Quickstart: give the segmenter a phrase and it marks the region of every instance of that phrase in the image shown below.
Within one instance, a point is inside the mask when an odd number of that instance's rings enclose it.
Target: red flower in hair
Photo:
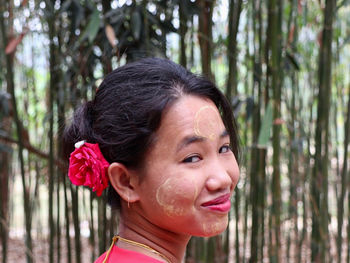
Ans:
[[[107,172],[109,164],[105,159],[102,154],[99,148],[98,144],[93,144],[82,141],[75,144],[76,149],[71,153],[69,161],[69,168],[68,175],[72,183],[77,186],[82,185],[90,187],[95,192],[97,196],[101,196],[103,190],[108,187],[108,179]]]

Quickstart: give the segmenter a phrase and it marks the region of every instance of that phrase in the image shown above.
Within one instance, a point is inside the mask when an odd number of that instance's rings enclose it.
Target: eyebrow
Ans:
[[[185,137],[184,137],[179,144],[176,151],[178,152],[182,149],[186,147],[191,144],[195,143],[199,143],[204,141],[208,139],[207,138],[202,136],[194,135],[190,135]],[[221,138],[219,139],[229,136],[229,134],[226,129],[220,134],[219,138]]]

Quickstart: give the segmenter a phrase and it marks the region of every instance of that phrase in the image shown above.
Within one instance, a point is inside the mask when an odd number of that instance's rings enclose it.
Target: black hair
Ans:
[[[138,168],[142,166],[145,155],[151,145],[161,120],[162,114],[166,108],[171,106],[175,101],[185,95],[192,95],[210,99],[216,105],[220,112],[225,126],[230,136],[232,150],[238,161],[239,148],[235,122],[230,104],[220,90],[210,81],[204,77],[195,75],[179,65],[167,59],[153,58],[146,58],[125,65],[116,69],[107,75],[99,87],[93,100],[87,102],[75,111],[72,123],[64,132],[64,143],[66,155],[74,150],[74,143],[83,140],[92,143],[98,143],[104,157],[109,163],[119,162],[130,168]],[[112,186],[108,188],[108,203],[115,208],[120,207],[120,197]]]

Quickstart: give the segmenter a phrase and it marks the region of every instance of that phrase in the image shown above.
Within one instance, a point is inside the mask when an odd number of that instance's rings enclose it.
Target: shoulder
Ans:
[[[107,252],[103,253],[97,260],[96,259],[94,263],[102,263],[106,256]]]
[[[109,253],[108,259],[105,263],[137,263],[141,262],[146,263],[163,263],[160,261],[152,258],[140,253],[124,249],[122,249],[116,246],[114,246],[110,254]],[[100,256],[94,263],[103,263],[106,257],[107,253],[106,251],[105,253]]]

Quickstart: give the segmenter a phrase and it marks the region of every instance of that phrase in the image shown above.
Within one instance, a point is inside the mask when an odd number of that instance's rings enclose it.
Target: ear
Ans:
[[[110,165],[108,169],[108,174],[110,182],[112,186],[123,200],[130,203],[135,202],[139,200],[139,196],[135,190],[136,183],[137,185],[138,183],[138,177],[124,166],[124,165],[120,163],[115,162],[111,164]]]

